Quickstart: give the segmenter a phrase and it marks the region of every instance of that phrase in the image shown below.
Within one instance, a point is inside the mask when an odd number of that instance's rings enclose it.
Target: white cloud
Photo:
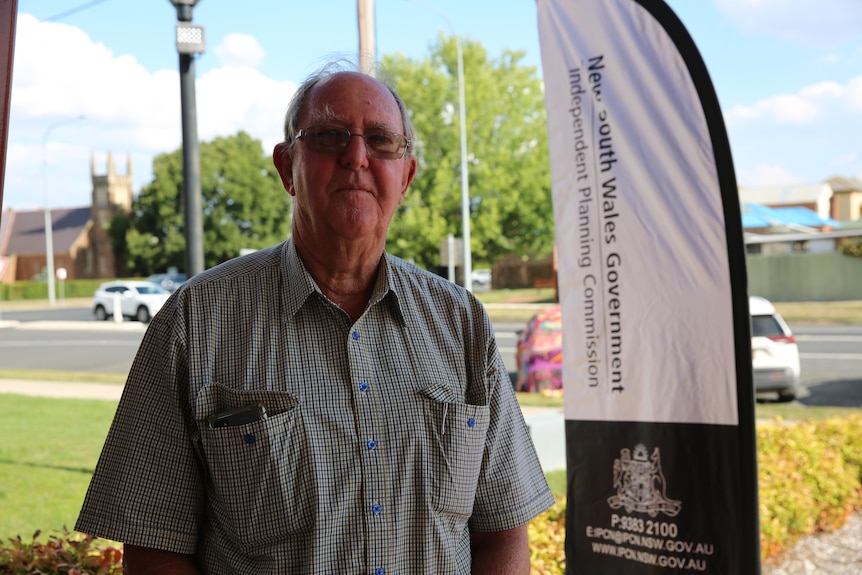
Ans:
[[[730,109],[726,115],[729,124],[733,125],[742,122],[766,119],[783,124],[808,124],[815,120],[820,115],[816,104],[798,95],[778,95],[758,102],[753,106],[736,106]]]
[[[862,111],[862,76],[860,76],[850,80],[848,83],[847,88],[846,100],[848,104],[853,110]]]
[[[233,134],[242,129],[263,142],[267,154],[273,145],[282,139],[283,119],[289,100],[297,87],[291,82],[277,82],[250,68],[221,68],[210,71],[197,81],[197,97],[199,121],[199,136],[201,140],[207,140],[219,135]]]
[[[782,125],[810,125],[829,117],[834,118],[844,112],[850,113],[854,110],[862,110],[862,77],[858,77],[844,85],[834,82],[824,82],[804,87],[795,94],[780,94],[757,102],[752,106],[735,106],[726,113],[726,118],[729,125],[738,125],[742,123],[760,120]]]
[[[147,71],[130,55],[115,55],[103,45],[95,43],[80,29],[63,24],[39,22],[29,14],[18,14],[7,161],[3,206],[29,210],[43,205],[41,156],[48,151],[52,206],[80,206],[90,204],[90,153],[101,157],[112,152],[119,171],[124,174],[126,154],[133,155],[135,191],[151,180],[152,157],[175,150],[182,145],[179,78],[176,70]],[[277,82],[262,75],[250,66],[259,62],[264,52],[251,37],[234,35],[216,48],[226,66],[211,70],[196,80],[199,140],[204,141],[243,130],[263,142],[266,154],[281,137],[283,115],[296,86],[290,82]],[[64,121],[84,114],[83,122]]]
[[[789,40],[802,45],[813,46],[833,46],[862,37],[859,24],[862,19],[862,2],[854,0],[715,0],[716,5],[732,21],[744,31]]]
[[[754,186],[803,184],[821,181],[833,175],[852,175],[862,170],[862,158],[858,153],[858,134],[852,127],[862,123],[862,75],[845,83],[823,82],[803,87],[793,94],[780,94],[761,100],[750,106],[738,106],[726,111],[725,118],[740,183]]]
[[[806,184],[805,179],[791,173],[783,167],[775,165],[757,165],[752,168],[747,170],[739,170],[737,174],[738,185],[750,187],[763,187],[782,186]]]
[[[859,159],[859,155],[855,152],[848,152],[843,154],[836,158],[832,164],[833,167],[840,169],[850,166],[852,166],[857,163]]]
[[[243,34],[229,34],[224,37],[222,41],[213,51],[222,65],[236,67],[246,67],[257,68],[260,64],[265,56],[266,52],[254,37]]]

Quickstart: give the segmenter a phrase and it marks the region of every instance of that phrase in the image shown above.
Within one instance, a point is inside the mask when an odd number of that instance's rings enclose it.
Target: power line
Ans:
[[[87,9],[104,2],[108,0],[91,0],[91,1],[73,8],[57,15],[43,19],[42,22],[55,21],[70,15]]]

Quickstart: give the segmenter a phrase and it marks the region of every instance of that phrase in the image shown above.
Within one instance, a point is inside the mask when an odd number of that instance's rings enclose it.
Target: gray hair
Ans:
[[[308,97],[312,90],[336,74],[343,72],[360,72],[352,65],[347,65],[343,62],[338,61],[327,64],[304,80],[291,99],[285,116],[284,127],[284,140],[291,148],[295,143],[295,136],[300,130],[299,119],[307,102]],[[388,89],[398,106],[401,116],[405,137],[412,142],[414,141],[414,131],[406,105],[393,86],[388,77],[384,79],[369,75]],[[410,157],[412,150],[412,145],[406,149],[406,155]],[[378,66],[377,73],[381,70]]]

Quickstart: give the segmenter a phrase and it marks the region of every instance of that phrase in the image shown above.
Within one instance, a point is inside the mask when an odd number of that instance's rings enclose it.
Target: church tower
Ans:
[[[131,157],[127,158],[126,174],[120,174],[116,173],[112,154],[109,152],[107,158],[107,175],[97,175],[95,155],[91,155],[91,174],[93,190],[92,195],[92,202],[93,218],[97,227],[106,228],[113,216],[120,212],[127,213],[131,212],[133,199],[132,164]]]
[[[131,214],[134,197],[131,156],[127,157],[126,174],[116,174],[112,153],[107,154],[107,174],[96,174],[96,165],[95,154],[91,155],[92,201],[91,209],[93,224],[90,231],[90,244],[92,249],[87,267],[93,266],[98,277],[114,277],[124,275],[115,259],[112,246],[112,241],[107,232],[112,218],[119,213]]]

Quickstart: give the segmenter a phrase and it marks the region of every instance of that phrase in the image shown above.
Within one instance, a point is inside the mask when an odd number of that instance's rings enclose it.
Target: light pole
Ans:
[[[44,210],[45,243],[46,253],[46,267],[48,294],[49,304],[53,306],[56,302],[53,237],[53,225],[50,207],[49,196],[49,187],[47,181],[47,145],[50,133],[56,128],[65,124],[84,119],[83,114],[77,117],[60,120],[48,126],[44,132],[42,146],[42,172],[44,199],[45,203]]]
[[[191,277],[203,271],[204,263],[202,209],[199,148],[197,135],[194,55],[205,52],[204,27],[191,24],[193,8],[200,0],[169,0],[177,10],[176,43],[179,59],[183,145],[183,184],[184,214],[186,249],[185,260],[187,276]]]
[[[446,21],[450,28],[456,43],[458,84],[459,94],[460,151],[461,159],[461,192],[462,214],[463,255],[464,277],[464,286],[468,291],[472,291],[472,267],[470,229],[470,204],[468,178],[468,159],[466,135],[466,112],[464,82],[463,57],[460,39],[452,22],[447,15],[435,7],[418,2],[412,0],[413,4],[423,7],[438,14]]]

